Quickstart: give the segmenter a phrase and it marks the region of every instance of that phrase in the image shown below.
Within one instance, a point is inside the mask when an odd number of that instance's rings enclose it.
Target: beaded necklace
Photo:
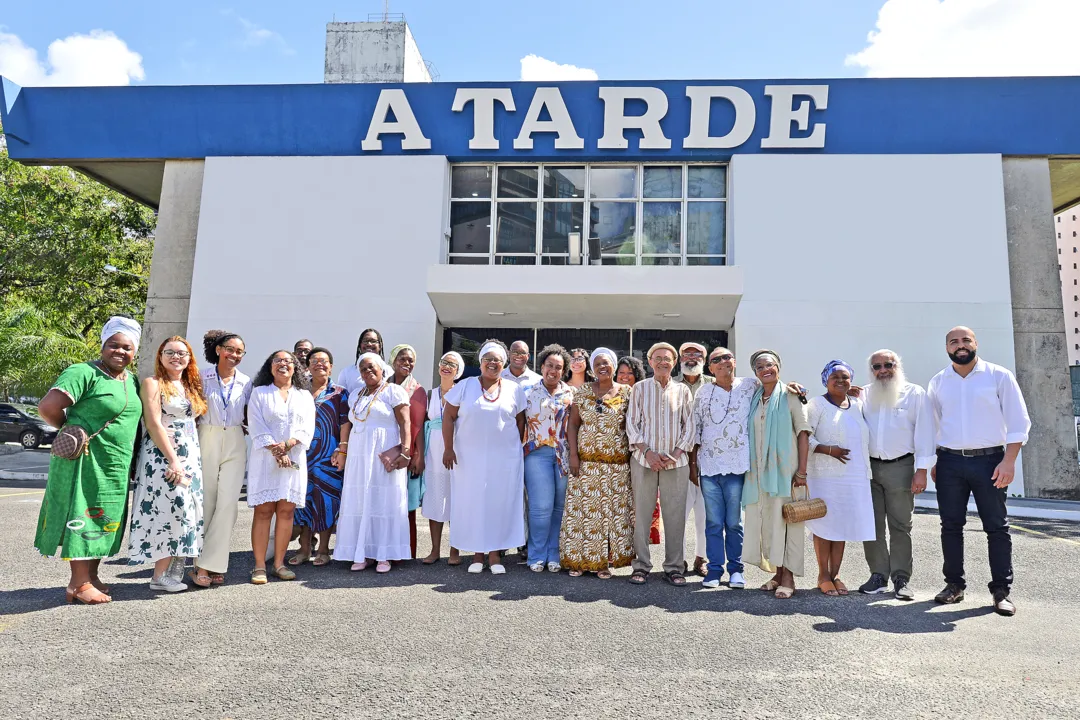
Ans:
[[[502,379],[501,376],[498,381],[494,384],[497,389],[496,393],[493,397],[488,395],[487,390],[484,389],[481,382],[481,387],[483,398],[489,402],[493,403],[497,401],[501,395]]]
[[[371,413],[374,401],[386,386],[385,380],[376,388],[374,392],[369,392],[367,388],[359,395],[354,403],[352,411],[358,422],[362,423],[366,422]],[[364,397],[371,397],[366,407],[366,411],[362,418],[357,408]]]
[[[731,391],[728,391],[728,398],[723,417],[719,420],[716,419],[713,410],[714,400],[716,393],[715,389],[710,395],[709,404],[709,415],[711,420],[717,425],[722,424],[726,419],[729,413],[732,400],[736,388],[734,382]]]

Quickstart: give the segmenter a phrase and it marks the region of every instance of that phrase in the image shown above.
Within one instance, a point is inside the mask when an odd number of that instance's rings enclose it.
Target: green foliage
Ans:
[[[156,217],[152,211],[68,167],[31,167],[9,160],[5,147],[0,143],[0,397],[15,395],[40,395],[68,363],[92,358],[97,355],[100,327],[110,315],[121,314],[143,320]],[[122,272],[106,273],[105,265],[112,265]]]

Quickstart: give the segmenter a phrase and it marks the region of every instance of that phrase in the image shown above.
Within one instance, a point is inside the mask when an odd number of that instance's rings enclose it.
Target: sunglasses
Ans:
[[[734,359],[734,356],[731,354],[724,354],[717,357],[711,358],[709,361],[710,364],[716,364],[721,362],[728,361]]]
[[[890,362],[883,363],[875,363],[871,366],[874,371],[877,371],[883,369],[892,369],[896,367],[896,363]]]

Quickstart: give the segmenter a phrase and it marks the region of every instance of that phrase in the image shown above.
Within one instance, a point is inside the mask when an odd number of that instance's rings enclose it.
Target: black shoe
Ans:
[[[940,592],[935,597],[935,602],[942,604],[955,604],[964,600],[964,589],[958,585],[950,583]]]
[[[878,594],[888,592],[888,583],[884,575],[877,573],[873,573],[868,581],[859,587],[859,592],[865,594]]]
[[[1006,591],[1000,590],[993,593],[994,607],[995,612],[1000,615],[1010,617],[1016,614],[1016,608],[1009,598]]]
[[[910,587],[906,578],[900,577],[894,578],[894,595],[897,599],[907,601],[914,600],[914,594]]]

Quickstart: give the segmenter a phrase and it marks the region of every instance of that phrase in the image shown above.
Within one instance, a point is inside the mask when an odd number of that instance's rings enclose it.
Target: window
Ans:
[[[450,234],[448,252],[449,264],[568,264],[570,257],[570,236],[578,233],[583,263],[629,265],[725,265],[726,261],[726,165],[681,163],[677,164],[515,165],[451,165]]]

